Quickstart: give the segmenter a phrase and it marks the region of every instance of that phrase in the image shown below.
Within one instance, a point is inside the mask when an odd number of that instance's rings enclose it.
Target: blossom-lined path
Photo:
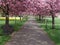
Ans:
[[[20,30],[13,35],[10,41],[9,41],[4,45],[55,45],[52,41],[48,36],[45,31],[44,31],[40,28],[38,23],[35,21],[34,17],[31,16],[29,19]]]

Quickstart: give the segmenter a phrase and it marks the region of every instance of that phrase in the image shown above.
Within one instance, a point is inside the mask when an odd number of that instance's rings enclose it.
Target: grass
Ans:
[[[2,34],[3,34],[3,30],[2,30],[1,26],[5,24],[5,19],[4,18],[0,18],[0,40],[0,45],[3,45],[12,37],[8,35],[6,36],[7,35],[1,35]],[[12,25],[15,31],[18,31],[25,22],[27,21],[26,18],[22,18],[21,22],[20,20],[16,18],[16,22],[15,19],[10,19],[9,24]]]
[[[40,23],[40,27],[44,29],[48,34],[51,39],[57,44],[55,45],[60,45],[60,19],[59,18],[55,18],[55,29],[53,31],[52,26],[52,22],[51,24],[52,20],[51,18],[46,18],[47,23],[44,23],[44,20],[41,24],[40,22],[42,22],[37,19],[38,23]]]

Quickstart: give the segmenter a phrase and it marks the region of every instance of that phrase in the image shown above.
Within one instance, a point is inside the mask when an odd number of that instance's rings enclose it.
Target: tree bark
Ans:
[[[39,14],[39,20],[41,20],[41,16]]]
[[[55,18],[53,14],[52,16],[52,29],[56,28],[55,27],[55,22],[54,18]]]
[[[20,16],[20,20],[21,22],[21,18]]]
[[[15,17],[15,25],[16,23],[16,15]]]
[[[9,25],[9,15],[6,15],[6,19],[5,24],[8,25]]]
[[[5,14],[6,16],[6,25],[9,25],[9,11],[8,13],[9,9],[9,5],[7,4],[5,8],[6,8]]]

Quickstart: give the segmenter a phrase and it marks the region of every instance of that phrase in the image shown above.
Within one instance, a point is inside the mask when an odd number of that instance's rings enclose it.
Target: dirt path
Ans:
[[[10,41],[8,41],[6,45],[54,45],[54,44],[50,39],[46,33],[47,32],[44,32],[40,27],[39,29],[39,25],[32,16],[29,18],[29,19],[22,28],[23,29],[20,29],[16,34],[15,32],[15,36],[14,34],[12,38]]]

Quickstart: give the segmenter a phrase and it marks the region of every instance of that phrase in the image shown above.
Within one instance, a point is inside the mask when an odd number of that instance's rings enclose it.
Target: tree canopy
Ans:
[[[60,11],[60,0],[0,0],[0,7],[4,12],[4,13],[8,12],[10,16],[11,15],[16,15],[27,14],[31,14],[38,15],[36,14],[43,15],[50,15],[50,12],[51,10],[54,14]]]

